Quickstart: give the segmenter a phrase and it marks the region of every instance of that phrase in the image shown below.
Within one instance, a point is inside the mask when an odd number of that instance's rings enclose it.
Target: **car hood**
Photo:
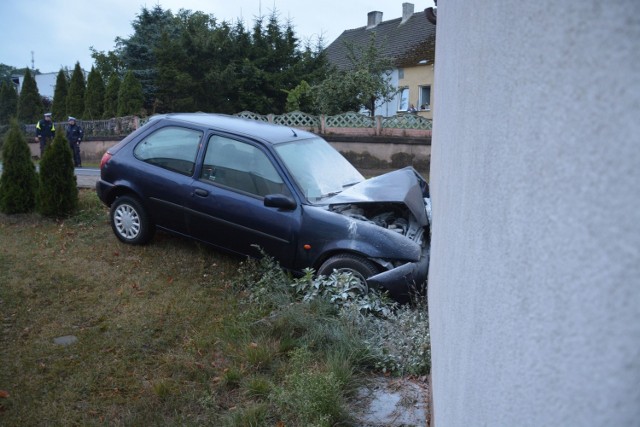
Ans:
[[[351,187],[332,197],[326,201],[329,205],[375,203],[402,203],[407,206],[418,222],[424,227],[429,224],[425,207],[425,198],[429,197],[428,183],[411,167],[407,167],[363,181]]]

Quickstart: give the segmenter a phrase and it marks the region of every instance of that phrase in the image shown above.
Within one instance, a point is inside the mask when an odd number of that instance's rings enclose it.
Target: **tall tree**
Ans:
[[[26,69],[23,80],[22,86],[18,100],[17,117],[18,121],[22,123],[34,123],[41,119],[44,111],[41,97],[38,90],[37,84],[29,69]]]
[[[76,62],[73,73],[70,80],[67,98],[67,114],[82,119],[85,106],[84,98],[86,89],[84,73],[80,66],[79,62]]]
[[[0,88],[0,124],[8,124],[11,117],[15,117],[17,110],[18,96],[16,91],[12,83],[6,81],[2,81]]]
[[[35,202],[37,186],[37,176],[34,165],[31,159],[31,154],[26,140],[16,120],[12,118],[9,131],[6,136],[2,151],[4,163],[4,165],[0,179],[0,211],[8,214],[23,213],[31,212],[35,206]]]
[[[65,120],[67,116],[67,102],[68,88],[67,73],[64,69],[60,69],[56,79],[56,83],[54,93],[52,108],[52,114],[55,119],[60,120]]]
[[[143,89],[144,99],[144,107],[151,110],[155,101],[157,70],[156,66],[157,62],[156,53],[162,34],[166,33],[172,38],[180,36],[180,20],[176,19],[170,10],[164,11],[161,6],[157,5],[151,9],[143,8],[132,24],[134,31],[133,35],[127,39],[116,38],[117,52],[126,70],[133,70]]]
[[[323,114],[335,114],[350,111],[357,111],[363,108],[369,109],[372,118],[375,114],[376,106],[393,98],[397,90],[391,83],[385,71],[392,68],[392,61],[388,58],[383,56],[373,33],[367,45],[347,45],[349,59],[352,65],[349,69],[333,70],[326,79],[314,87],[314,96],[316,108]]]
[[[117,113],[118,103],[118,97],[120,86],[120,79],[116,73],[110,75],[105,91],[104,103],[103,112],[103,118],[107,119],[111,118],[116,117]]]
[[[83,117],[86,120],[96,120],[101,118],[103,113],[104,107],[105,85],[102,77],[97,69],[93,65],[87,79],[87,88],[85,96],[85,107]]]
[[[132,71],[128,71],[125,75],[120,87],[118,98],[118,104],[117,115],[120,117],[134,115],[139,115],[142,113],[144,97],[141,83],[136,78]]]

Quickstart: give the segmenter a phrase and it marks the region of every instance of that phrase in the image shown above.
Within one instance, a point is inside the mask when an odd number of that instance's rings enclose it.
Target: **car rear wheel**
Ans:
[[[325,261],[318,270],[318,275],[328,276],[333,273],[334,270],[340,272],[347,272],[352,273],[368,290],[366,279],[379,273],[380,271],[377,265],[373,262],[361,256],[353,254],[346,253],[332,256]]]
[[[151,238],[155,229],[151,223],[147,213],[142,204],[137,198],[130,196],[121,196],[116,199],[111,206],[110,215],[111,226],[118,239],[125,243],[137,245],[147,243]]]

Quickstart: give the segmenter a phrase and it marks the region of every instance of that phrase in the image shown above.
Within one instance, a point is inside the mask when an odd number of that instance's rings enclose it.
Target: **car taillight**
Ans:
[[[107,152],[102,156],[100,164],[100,168],[102,171],[102,169],[111,158],[113,156],[108,152]]]

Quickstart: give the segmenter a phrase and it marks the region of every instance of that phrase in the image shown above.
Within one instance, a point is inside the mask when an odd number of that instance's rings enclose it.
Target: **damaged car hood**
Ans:
[[[388,173],[361,182],[326,200],[329,205],[333,205],[355,203],[359,204],[366,203],[402,203],[407,206],[421,226],[425,226],[429,224],[425,207],[425,197],[429,197],[428,184],[411,166]]]

